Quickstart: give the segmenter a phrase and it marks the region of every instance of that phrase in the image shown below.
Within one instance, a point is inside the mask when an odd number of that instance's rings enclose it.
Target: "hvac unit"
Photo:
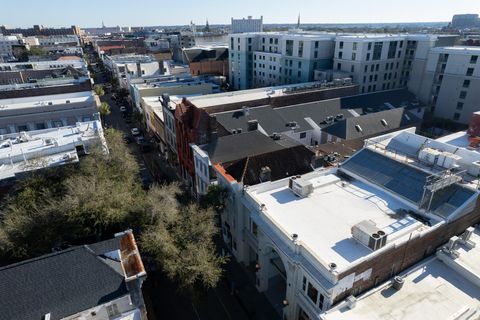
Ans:
[[[438,158],[441,153],[441,152],[435,149],[429,148],[425,148],[420,151],[418,156],[419,160],[421,160],[427,163],[432,165],[436,163]]]
[[[463,159],[459,156],[449,152],[442,152],[439,156],[436,164],[446,169],[450,169],[456,167],[457,167],[457,162]]]
[[[479,177],[480,175],[480,161],[475,161],[473,162],[472,162],[468,169],[468,174],[469,174],[475,177]]]
[[[353,226],[351,230],[353,238],[355,238],[357,241],[375,251],[385,246],[386,245],[387,237],[386,233],[378,228],[372,221],[365,220]]]
[[[300,197],[306,197],[313,192],[313,186],[311,182],[305,180],[300,177],[291,177],[289,180],[289,187],[294,193]]]

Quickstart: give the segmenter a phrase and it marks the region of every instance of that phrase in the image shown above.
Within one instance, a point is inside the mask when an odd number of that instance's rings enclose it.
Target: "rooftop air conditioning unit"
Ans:
[[[438,150],[430,148],[425,148],[421,150],[420,151],[418,157],[419,159],[427,163],[432,165],[436,163],[441,152]]]
[[[308,181],[301,178],[295,177],[291,177],[289,180],[289,188],[298,196],[303,198],[306,197],[313,192],[313,187],[312,183]]]
[[[373,222],[368,220],[365,220],[353,226],[351,230],[353,238],[355,238],[357,241],[375,251],[385,246],[387,240],[387,236],[385,232],[378,228]]]
[[[468,174],[472,175],[470,176],[479,177],[480,175],[480,161],[475,161],[473,162],[472,162],[468,169]]]
[[[449,152],[442,152],[438,157],[437,161],[437,165],[438,165],[446,169],[450,169],[456,167],[457,167],[457,162],[463,159],[459,156]]]

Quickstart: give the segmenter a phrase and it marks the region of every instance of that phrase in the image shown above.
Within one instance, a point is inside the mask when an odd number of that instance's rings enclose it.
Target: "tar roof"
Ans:
[[[107,302],[126,294],[127,290],[124,277],[97,255],[104,250],[100,250],[101,244],[97,244],[94,251],[88,246],[74,247],[66,250],[32,259],[4,267],[0,269],[0,307],[2,319],[42,319],[44,315],[50,313],[52,320],[61,319],[65,317]],[[116,247],[110,243],[106,246],[109,250]]]
[[[240,134],[230,135],[221,137],[209,144],[202,147],[209,155],[210,159],[213,164],[218,163],[222,163],[241,159],[246,157],[279,150],[286,148],[280,144],[275,142],[272,138],[266,136],[258,131],[252,131]]]
[[[407,108],[412,107],[412,103],[417,101],[416,96],[404,89],[393,90],[352,96],[319,101],[289,106],[275,109],[287,122],[296,121],[299,127],[298,131],[303,131],[312,128],[304,118],[309,118],[322,128],[332,124],[325,121],[327,117],[335,117],[340,114],[344,118],[358,117],[367,113],[377,112],[403,106]]]
[[[422,120],[403,108],[396,108],[369,114],[359,117],[349,117],[343,121],[338,121],[327,127],[322,131],[345,140],[350,140],[359,138],[363,138],[387,131],[392,130],[411,125],[419,124]]]
[[[279,113],[275,110],[268,106],[263,106],[248,109],[248,116],[245,115],[247,111],[242,109],[226,112],[219,113],[215,114],[218,122],[226,129],[231,132],[231,131],[239,128],[246,132],[248,128],[248,120],[257,120],[262,129],[268,134],[270,135],[276,132],[282,132],[287,130],[286,122]]]

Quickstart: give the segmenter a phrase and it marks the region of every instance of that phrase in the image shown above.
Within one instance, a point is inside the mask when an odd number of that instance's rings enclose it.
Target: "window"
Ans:
[[[355,70],[354,65],[351,66],[351,71],[352,73],[356,71],[353,70]]]
[[[364,72],[367,72],[368,71],[368,67],[369,66],[365,65],[364,70]]]
[[[460,117],[460,113],[454,113],[453,119],[454,121],[458,121]]]
[[[256,223],[252,221],[252,233],[256,238],[258,234],[258,227]]]
[[[107,312],[109,317],[114,317],[120,314],[117,304],[114,304],[106,306]]]
[[[337,63],[337,70],[341,70],[341,63]]]
[[[305,139],[306,137],[306,132],[301,132],[300,135],[300,139]]]
[[[302,66],[302,64],[300,60],[298,63],[298,68],[300,69]]]
[[[393,59],[395,58],[395,54],[397,49],[397,46],[398,42],[397,41],[393,41],[389,43],[389,46],[387,58],[389,59]]]
[[[46,129],[45,123],[36,123],[35,126],[36,130],[41,130]]]
[[[342,59],[343,56],[343,52],[341,51],[339,51],[338,56],[339,59]]]
[[[305,291],[306,289],[306,284],[307,280],[305,276],[304,275],[302,282],[302,290]]]
[[[474,68],[468,68],[466,74],[468,76],[472,76],[474,71]]]
[[[18,131],[20,132],[24,131],[28,131],[28,129],[27,125],[18,125],[17,128]]]
[[[374,45],[373,55],[372,60],[380,60],[383,47],[383,43],[381,42],[375,42]]]
[[[353,42],[352,49],[353,50],[357,50],[357,42]]]
[[[369,61],[370,59],[370,53],[367,53],[366,57],[366,61]]]
[[[464,88],[468,88],[470,85],[470,80],[464,80],[463,85]]]
[[[473,64],[477,63],[478,57],[479,56],[471,56],[470,63]]]
[[[458,102],[456,107],[456,111],[457,110],[461,111],[463,109],[464,103],[462,102]]]
[[[299,41],[298,52],[298,57],[303,57],[303,49],[304,43],[303,41]]]
[[[324,297],[321,293],[320,295],[319,300],[319,307],[322,311],[323,310],[324,302]]]
[[[465,99],[467,94],[467,92],[465,91],[461,91],[459,97],[461,99]]]
[[[315,41],[315,49],[318,49],[319,47],[319,41]]]
[[[342,49],[343,49],[343,44],[344,44],[342,40],[340,43],[339,41],[339,48]]]
[[[352,60],[356,60],[356,54],[354,51],[352,54],[352,58],[351,56]]]
[[[368,50],[371,50],[372,46],[372,44],[370,41],[368,44]]]
[[[309,281],[308,286],[307,295],[315,305],[317,302],[318,295],[318,291]]]
[[[288,56],[292,56],[293,54],[293,40],[286,40],[286,55]]]

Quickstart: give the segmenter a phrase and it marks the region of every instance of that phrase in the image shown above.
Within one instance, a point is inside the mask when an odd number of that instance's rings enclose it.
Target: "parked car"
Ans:
[[[127,112],[127,110],[125,106],[120,106],[120,108],[119,108],[121,112]]]
[[[145,139],[141,136],[137,136],[135,139],[135,140],[138,145],[143,145],[141,144],[145,143]]]
[[[129,135],[128,134],[124,134],[123,136],[123,140],[128,144],[132,142],[133,142],[133,138]]]
[[[134,136],[140,135],[140,130],[137,128],[135,127],[131,129],[131,134]]]

